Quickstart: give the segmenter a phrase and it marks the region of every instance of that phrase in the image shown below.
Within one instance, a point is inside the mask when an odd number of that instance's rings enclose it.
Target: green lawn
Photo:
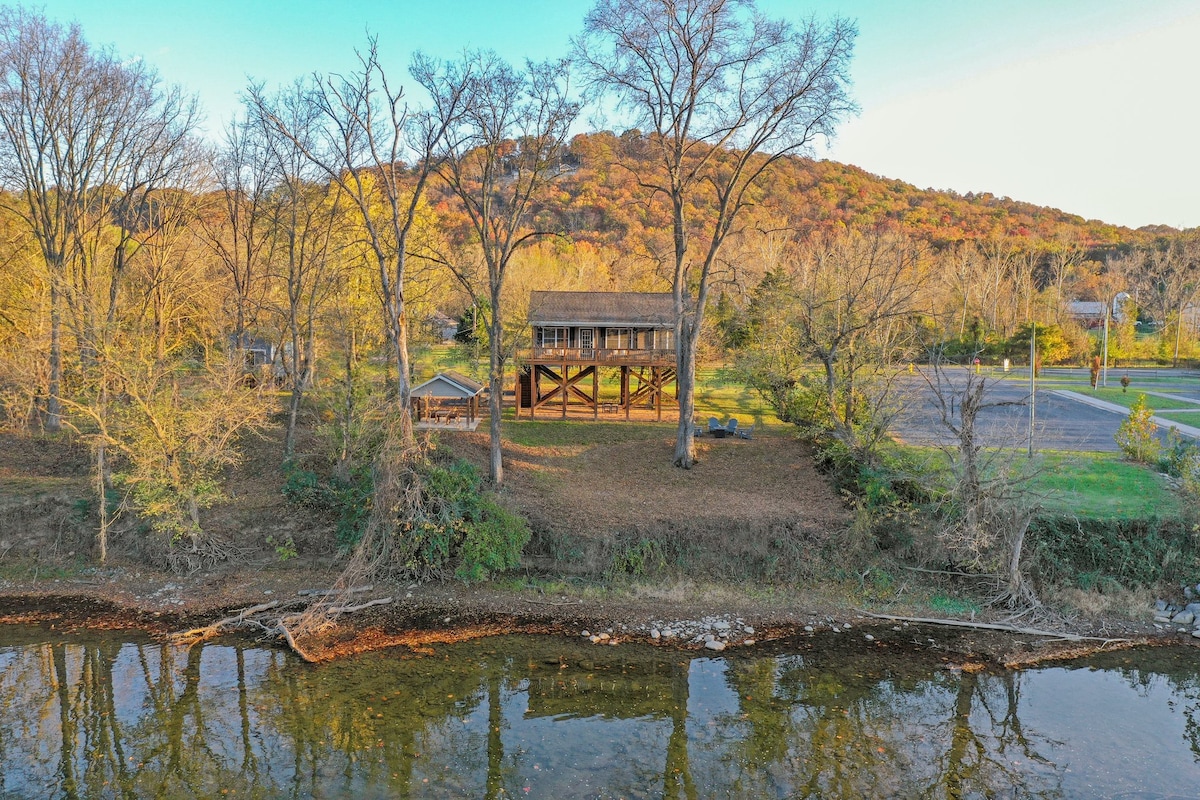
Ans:
[[[1178,411],[1156,412],[1156,416],[1182,424],[1194,427],[1200,427],[1200,407],[1194,412]]]
[[[1038,456],[1042,461],[1042,468],[1030,485],[1033,490],[1046,496],[1042,503],[1046,511],[1089,517],[1128,517],[1171,516],[1181,512],[1180,500],[1167,486],[1160,475],[1147,467],[1123,461],[1118,453],[1045,452]]]
[[[1110,387],[1093,390],[1088,385],[1083,388],[1071,387],[1071,390],[1130,408],[1142,393],[1133,388],[1126,392],[1122,391],[1120,387]],[[1146,395],[1146,405],[1155,410],[1195,409],[1200,410],[1200,403],[1183,399],[1163,397],[1156,395]]]
[[[1159,474],[1147,467],[1122,460],[1120,453],[1099,453],[1043,451],[1035,454],[1031,477],[1025,487],[1048,513],[1094,518],[1168,516],[1180,513],[1182,509],[1179,499]],[[919,469],[937,469],[939,464],[945,465],[944,455],[938,449],[903,446],[898,455]],[[1017,455],[1014,460],[1001,459],[1019,470],[1027,465],[1023,455]]]
[[[723,421],[730,416],[738,418],[740,425],[772,426],[780,424],[774,412],[756,391],[746,388],[729,368],[698,369],[696,379],[696,417],[698,422],[704,422],[710,416],[717,417]]]

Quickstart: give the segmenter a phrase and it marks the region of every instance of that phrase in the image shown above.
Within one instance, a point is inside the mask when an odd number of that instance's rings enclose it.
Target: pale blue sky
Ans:
[[[1200,0],[759,0],[761,8],[776,16],[843,15],[857,20],[860,31],[853,70],[861,116],[845,124],[825,156],[924,187],[995,193],[1133,227],[1153,223],[1192,227],[1200,225],[1200,164],[1195,143],[1200,131],[1196,86],[1200,76]],[[56,20],[79,22],[90,42],[115,46],[123,55],[144,57],[168,80],[198,94],[214,131],[233,115],[249,76],[276,86],[312,72],[348,70],[368,31],[378,35],[384,65],[403,79],[411,51],[451,58],[467,47],[488,47],[515,61],[566,55],[569,38],[578,31],[591,0],[443,0],[178,0],[46,0],[45,13]]]

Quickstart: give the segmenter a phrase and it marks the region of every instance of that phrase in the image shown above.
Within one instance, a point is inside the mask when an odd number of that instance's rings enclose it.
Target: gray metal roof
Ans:
[[[411,393],[413,397],[468,398],[478,395],[483,389],[483,385],[466,376],[453,371],[446,371],[437,375],[412,389]]]
[[[667,293],[553,291],[533,291],[530,298],[529,319],[532,326],[567,326],[590,325],[617,327],[621,326],[664,329],[674,327],[674,315],[672,295]]]

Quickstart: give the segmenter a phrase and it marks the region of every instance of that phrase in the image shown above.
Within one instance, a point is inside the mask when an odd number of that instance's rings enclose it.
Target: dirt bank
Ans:
[[[905,623],[871,618],[861,608],[907,616],[930,616],[920,586],[875,597],[861,575],[842,583],[802,579],[807,560],[848,524],[849,514],[838,495],[815,470],[805,446],[783,435],[701,442],[699,467],[687,472],[670,467],[670,437],[663,429],[599,425],[555,442],[556,429],[526,428],[537,444],[511,444],[506,453],[508,476],[502,500],[529,518],[536,534],[522,571],[491,584],[467,586],[457,582],[383,586],[357,596],[356,602],[391,597],[393,602],[341,617],[317,642],[321,656],[336,656],[366,649],[520,631],[596,636],[601,647],[634,640],[684,649],[723,646],[733,651],[791,638],[874,635],[871,630],[907,634]],[[42,621],[59,626],[130,626],[161,634],[210,623],[237,610],[277,600],[294,609],[304,602],[298,592],[332,586],[341,570],[329,519],[286,506],[279,490],[278,443],[271,439],[248,441],[244,465],[225,477],[228,501],[206,513],[206,530],[226,543],[230,557],[182,576],[158,569],[152,538],[129,518],[114,532],[111,564],[98,568],[90,557],[93,523],[88,510],[87,452],[68,441],[0,435],[0,614],[5,621]],[[969,658],[1001,664],[1100,647],[1100,642],[1048,642],[1052,637],[921,627],[912,638]],[[606,581],[606,567],[623,545],[649,538],[687,559],[655,573]],[[1177,635],[1123,619],[1073,622],[1070,632],[1108,640],[1179,642]],[[467,458],[482,459],[485,438],[463,433],[440,443]],[[296,556],[281,561],[277,544],[286,533],[295,544]]]

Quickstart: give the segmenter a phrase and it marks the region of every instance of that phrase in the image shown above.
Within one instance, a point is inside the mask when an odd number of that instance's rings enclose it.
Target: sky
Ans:
[[[813,153],[925,188],[988,192],[1130,227],[1159,223],[1181,228],[1200,226],[1200,105],[1195,98],[1200,72],[1200,0],[757,0],[765,14],[798,20],[839,15],[857,21],[859,32],[852,69],[854,96],[862,112],[842,125],[835,140]],[[312,73],[350,71],[369,34],[378,36],[381,59],[389,74],[404,78],[412,51],[452,59],[468,48],[488,48],[516,63],[566,56],[592,0],[48,0],[43,13],[60,22],[77,22],[92,44],[111,46],[126,57],[146,59],[164,79],[200,96],[210,132],[219,131],[240,109],[240,96],[251,79],[275,88]]]

